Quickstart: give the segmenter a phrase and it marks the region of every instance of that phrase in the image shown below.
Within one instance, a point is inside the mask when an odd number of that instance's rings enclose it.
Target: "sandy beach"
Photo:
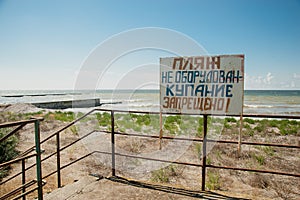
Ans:
[[[298,186],[297,178],[284,176],[225,170],[207,169],[207,190],[230,194],[233,198],[242,195],[252,199],[299,199]],[[237,145],[231,144],[214,144],[209,147],[210,151],[208,157],[209,164],[216,164],[220,165],[262,169],[268,169],[300,174],[299,168],[300,162],[298,155],[298,149],[287,149],[275,147],[260,147],[243,145],[241,154],[237,155]],[[157,165],[152,162],[118,156],[116,165],[117,175],[137,180],[186,188],[199,191],[201,187],[201,168],[178,165]],[[90,116],[86,119],[62,132],[61,133],[61,147],[65,146],[95,129],[98,130],[84,139],[61,152],[62,165],[69,163],[93,151],[111,151],[110,134],[105,132],[110,130],[109,122],[101,123],[106,120],[106,113],[99,113]],[[116,139],[116,151],[129,154],[163,158],[170,160],[175,159],[182,162],[201,163],[201,145],[196,142],[187,143],[163,140],[163,148],[159,152],[159,139],[133,137],[118,135]],[[41,123],[41,136],[42,140],[50,135],[56,130],[66,125],[78,117],[78,113],[68,119],[63,117],[69,116],[63,111],[43,110],[28,104],[14,104],[9,106],[1,106],[1,123],[8,121],[14,121],[36,116],[46,118]],[[292,125],[296,127],[296,132],[291,132],[286,135],[282,134],[279,126],[262,125],[259,121],[245,120],[242,141],[264,142],[295,145],[299,145],[299,122],[292,121]],[[96,154],[84,159],[62,170],[62,185],[68,185],[92,174],[99,174],[104,177],[110,177],[111,156]],[[141,133],[147,135],[155,135],[159,133],[157,125],[158,116],[150,116],[150,122],[146,123],[147,116],[131,115],[119,113],[116,119],[116,131],[131,133]],[[167,126],[171,118],[165,118],[164,135],[183,137],[201,137],[197,130],[200,124],[193,128],[189,124],[199,123],[200,118],[188,117],[172,121],[172,126]],[[222,127],[219,120],[213,121],[208,127],[215,131],[209,132],[212,137],[216,137],[215,130],[222,130],[222,134],[218,135],[217,139],[224,140],[238,140],[236,121],[232,117],[222,122]],[[34,145],[34,134],[32,126],[25,126],[18,136],[19,140],[17,147],[18,151],[22,152]],[[45,151],[42,156],[44,158],[56,151],[55,137],[41,146]],[[42,164],[43,176],[55,170],[56,157],[54,156]],[[47,183],[44,187],[44,194],[48,193],[56,189],[56,175],[46,178]],[[1,185],[1,194],[5,193],[20,182],[20,178]],[[19,164],[14,164],[10,173],[3,181],[19,171]],[[35,177],[35,170],[29,170],[26,176],[28,180]],[[122,189],[126,196],[131,194],[133,189]],[[27,159],[26,166],[34,163],[35,159]],[[37,194],[31,194],[28,199],[32,198]],[[153,193],[149,191],[149,198]],[[177,158],[175,154],[181,154]],[[107,180],[105,184],[111,184]],[[107,191],[107,195],[111,192]]]

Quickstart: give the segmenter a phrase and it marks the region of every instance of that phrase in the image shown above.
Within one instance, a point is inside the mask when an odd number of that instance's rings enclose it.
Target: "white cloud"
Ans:
[[[263,79],[264,83],[270,85],[272,80],[274,77],[275,76],[271,76],[273,75],[269,72],[268,72],[266,77]]]
[[[298,79],[300,79],[300,74],[294,73],[293,74],[293,78]]]
[[[275,76],[273,76],[271,72],[268,72],[266,75],[262,76],[252,76],[245,74],[245,81],[246,89],[269,89],[273,87],[273,80]]]

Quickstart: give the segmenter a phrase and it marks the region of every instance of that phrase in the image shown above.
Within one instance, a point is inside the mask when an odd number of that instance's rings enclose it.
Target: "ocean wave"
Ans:
[[[278,106],[270,105],[254,105],[244,104],[244,107],[247,108],[271,108],[276,107]]]
[[[141,104],[139,105],[129,105],[129,107],[134,107],[138,108],[139,107],[160,107],[160,105],[158,104]]]
[[[263,105],[259,104],[261,105],[253,104],[244,104],[244,108],[300,108],[300,105],[294,104],[274,105]]]

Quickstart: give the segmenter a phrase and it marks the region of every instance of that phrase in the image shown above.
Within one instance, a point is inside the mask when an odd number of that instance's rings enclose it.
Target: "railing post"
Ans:
[[[114,127],[114,112],[115,111],[111,110],[111,139],[112,155],[112,176],[115,176],[115,142]]]
[[[57,184],[58,186],[56,187],[60,188],[61,186],[61,178],[60,163],[60,135],[58,132],[56,135],[56,144],[57,150],[56,148],[57,152]]]
[[[23,195],[26,191],[26,189],[25,184],[26,182],[25,169],[26,171],[25,166],[25,159],[22,159],[22,186],[23,184],[22,191]],[[26,200],[26,195],[25,195],[21,198],[24,200]]]
[[[205,191],[205,187],[206,171],[206,154],[207,154],[206,150],[207,138],[207,115],[204,115],[203,118],[204,119],[203,122],[203,128],[204,132],[203,137],[202,156],[203,157],[202,162],[202,191]]]
[[[36,154],[37,152],[36,159],[36,165],[37,175],[38,193],[38,199],[41,200],[43,199],[43,193],[42,176],[41,159],[41,155],[40,138],[40,121],[37,119],[34,124],[35,124],[35,138]]]

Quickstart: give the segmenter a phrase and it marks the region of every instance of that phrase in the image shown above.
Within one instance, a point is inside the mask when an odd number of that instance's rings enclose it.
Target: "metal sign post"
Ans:
[[[207,115],[204,115],[203,118],[203,131],[204,129],[203,139],[202,154],[203,154],[202,157],[202,191],[205,191],[205,187],[206,171],[206,158],[207,152],[206,152],[207,136]]]

